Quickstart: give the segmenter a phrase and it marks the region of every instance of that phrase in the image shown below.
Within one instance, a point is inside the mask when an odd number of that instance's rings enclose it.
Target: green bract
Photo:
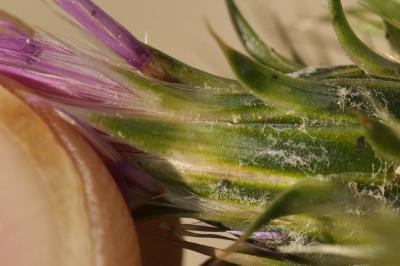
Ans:
[[[144,76],[124,70],[115,70],[142,98],[146,107],[144,113],[115,117],[111,115],[91,114],[85,117],[89,122],[116,139],[139,149],[142,153],[130,153],[126,155],[132,163],[139,165],[165,185],[168,203],[158,203],[179,210],[173,213],[219,223],[231,229],[248,231],[240,239],[245,240],[255,231],[264,230],[280,233],[280,239],[260,241],[267,245],[292,245],[313,243],[330,244],[364,244],[367,240],[346,236],[342,231],[353,213],[359,213],[366,207],[347,194],[351,191],[373,206],[367,212],[375,213],[376,206],[397,206],[396,187],[390,184],[395,178],[395,170],[400,148],[397,132],[378,121],[390,117],[400,118],[400,85],[399,81],[400,64],[373,51],[358,38],[348,23],[339,0],[328,0],[334,28],[342,46],[355,65],[302,70],[303,65],[278,53],[262,41],[241,14],[234,1],[227,0],[227,5],[237,32],[246,49],[256,61],[232,49],[211,30],[237,77],[237,81],[220,78],[192,68],[151,48],[152,53],[168,77],[165,81],[151,80]],[[393,48],[398,47],[396,18],[376,1],[367,1],[369,7],[383,17]],[[309,217],[319,218],[329,216],[331,226],[342,228],[328,232]],[[304,254],[299,256],[309,262],[317,259]],[[344,253],[348,260],[356,259],[352,252]],[[220,256],[224,259],[237,255],[232,253]],[[332,258],[328,255],[323,260],[330,263]],[[348,208],[338,213],[339,206]],[[360,116],[364,117],[365,124],[360,123]]]
[[[299,263],[325,265],[344,265],[385,261],[386,265],[392,265],[393,258],[387,259],[380,250],[386,247],[387,242],[374,238],[375,231],[364,221],[381,219],[382,208],[391,213],[398,206],[395,170],[400,160],[400,132],[391,120],[400,118],[400,64],[373,51],[358,38],[348,23],[339,0],[328,0],[332,22],[340,43],[355,65],[303,70],[304,66],[299,60],[289,58],[280,54],[263,42],[242,15],[233,0],[226,0],[234,26],[244,46],[254,60],[232,49],[211,30],[238,81],[224,79],[196,70],[157,51],[152,50],[172,80],[157,81],[126,71],[118,72],[141,95],[151,112],[117,118],[95,114],[85,117],[94,125],[117,139],[138,149],[144,153],[127,154],[132,163],[139,165],[165,185],[168,203],[158,203],[171,209],[171,213],[154,209],[155,213],[193,217],[220,224],[229,229],[244,231],[237,243],[225,251],[218,250],[213,255],[220,259],[245,265],[275,265],[269,259]],[[398,5],[397,1],[363,1],[365,5],[382,17],[393,49],[398,52],[398,17],[389,4]],[[202,246],[183,242],[182,246],[210,255],[210,250]],[[271,238],[257,239],[254,232],[279,235]],[[251,237],[258,244],[254,248],[244,241]],[[255,250],[274,247],[275,251]]]

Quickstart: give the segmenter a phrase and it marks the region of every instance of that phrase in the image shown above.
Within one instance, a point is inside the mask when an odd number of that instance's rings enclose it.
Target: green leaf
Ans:
[[[290,189],[285,192],[279,197],[268,207],[266,211],[253,221],[241,237],[242,241],[250,237],[253,233],[272,221],[274,219],[286,216],[298,214],[309,214],[328,215],[341,210],[346,206],[342,204],[351,202],[352,197],[350,191],[346,186],[339,184],[314,180],[298,183]]]
[[[363,123],[367,136],[370,141],[372,146],[376,151],[379,154],[385,158],[400,164],[400,131],[398,125],[393,124],[389,125],[379,121],[371,119],[364,118]]]
[[[202,90],[186,85],[162,82],[138,74],[138,73],[116,68],[114,70],[121,75],[125,83],[129,84],[133,92],[141,98],[142,111],[154,114],[156,111],[165,113],[166,116],[171,116],[183,118],[216,120],[217,121],[255,121],[277,113],[278,112],[254,96],[245,92],[230,92],[226,91]]]
[[[189,85],[195,88],[214,91],[237,92],[243,91],[240,84],[237,81],[208,73],[199,69],[195,68],[176,59],[152,47],[147,45],[152,57],[151,61],[149,62],[144,71],[147,76],[163,81],[169,82]]]
[[[333,79],[350,78],[361,78],[366,76],[364,71],[361,70],[358,66],[354,65],[341,65],[337,66],[322,68],[307,68],[302,71],[298,71],[297,73],[300,78],[305,78],[305,79],[309,78],[319,80]]]
[[[315,245],[300,245],[282,246],[277,249],[286,253],[293,254],[307,258],[317,265],[367,265],[372,262],[375,257],[376,253],[376,248],[368,246],[342,245],[324,245],[319,244]]]
[[[320,265],[356,265],[354,264],[370,265],[397,266],[400,258],[399,253],[400,238],[399,231],[400,222],[398,214],[388,209],[384,209],[372,215],[354,217],[348,218],[346,226],[350,234],[362,234],[366,241],[358,244],[342,245],[298,245],[282,246],[278,248],[279,251],[308,258]],[[354,226],[358,227],[357,231],[351,231]]]
[[[246,56],[228,46],[214,33],[213,33],[234,72],[241,83],[251,92],[265,102],[285,110],[294,111],[312,116],[316,114],[316,111],[323,112],[330,112],[331,117],[341,112],[337,104],[338,98],[338,88],[315,80],[296,78],[255,62]]]
[[[329,10],[332,18],[332,22],[338,39],[350,59],[362,69],[368,73],[380,75],[385,77],[398,78],[400,77],[400,64],[384,57],[370,49],[370,48],[359,39],[350,26],[345,16],[340,0],[329,0]]]
[[[375,115],[376,111],[375,107],[371,105],[369,99],[372,95],[378,99],[383,105],[387,105],[389,111],[400,118],[400,106],[397,101],[400,95],[399,82],[387,79],[366,77],[360,78],[347,78],[343,77],[326,80],[314,80],[312,76],[307,78],[301,78],[297,77],[301,72],[294,75],[285,74],[251,60],[250,58],[231,48],[226,44],[214,33],[213,33],[238,79],[243,85],[247,89],[266,103],[284,111],[293,111],[298,115],[305,115],[312,119],[317,115],[319,119],[324,119],[328,117],[339,119],[347,119],[351,117],[351,112],[358,111],[370,116]],[[336,69],[345,76],[348,70],[351,77],[354,74],[359,73],[359,69],[350,66]],[[335,70],[329,71],[331,76]]]
[[[244,242],[255,232],[275,219],[286,216],[303,214],[320,215],[330,215],[343,211],[349,202],[352,201],[352,195],[349,189],[344,185],[336,183],[313,180],[298,183],[278,197],[264,212],[251,222],[245,231],[236,242],[225,250],[221,257],[223,259],[230,254],[237,251],[240,245]]]
[[[226,0],[231,19],[233,23],[243,45],[248,52],[253,57],[259,62],[279,71],[284,72],[292,72],[299,69],[303,66],[291,60],[280,54],[270,47],[264,42],[261,39],[257,34],[251,27],[245,18],[244,18],[233,0]]]
[[[285,122],[280,124],[275,122],[263,124],[240,124],[193,121],[176,121],[167,119],[131,118],[117,118],[96,115],[89,118],[93,125],[103,130],[112,136],[145,152],[159,156],[168,160],[179,161],[191,167],[191,172],[197,169],[200,174],[208,169],[217,176],[229,174],[234,178],[244,178],[262,181],[264,177],[266,184],[272,182],[267,176],[273,176],[274,184],[283,184],[292,183],[297,178],[311,175],[346,174],[350,172],[358,173],[358,176],[371,176],[372,164],[380,163],[368,145],[357,145],[363,134],[361,127],[346,124],[342,126],[320,125],[309,126],[306,131],[302,131],[299,124],[290,125]]]
[[[392,48],[396,53],[400,54],[400,17],[397,11],[400,7],[400,3],[390,0],[386,1],[364,0],[360,2],[367,7],[367,8],[380,16],[383,20],[384,27],[386,31],[386,37],[390,44]]]
[[[378,249],[376,249],[373,255],[375,255],[375,265],[396,266],[400,259],[400,240],[399,242],[400,236],[400,217],[396,214],[391,211],[387,211],[380,213],[371,219],[365,219],[361,220],[367,234],[371,235],[371,242],[377,245]]]

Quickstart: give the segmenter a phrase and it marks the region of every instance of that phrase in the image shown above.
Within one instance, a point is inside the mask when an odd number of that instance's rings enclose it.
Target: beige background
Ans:
[[[242,49],[231,25],[223,0],[97,0],[96,2],[104,8],[137,36],[141,40],[147,39],[148,43],[192,65],[214,73],[226,76],[232,76],[221,53],[205,28],[204,18],[208,19],[215,29],[228,43],[237,48]],[[320,22],[318,26],[309,24],[310,18],[326,14],[326,0],[251,0],[247,1],[238,1],[240,7],[260,34],[267,40],[282,51],[286,50],[277,35],[273,22],[273,16],[279,16],[286,26],[295,44],[305,56],[306,61],[313,65],[319,65],[329,61],[336,62],[347,62],[336,41],[330,26]],[[41,0],[0,0],[0,8],[16,15],[30,24],[65,37],[71,32],[71,28],[51,11]],[[188,252],[185,258],[186,265],[197,265],[205,258]],[[0,147],[0,161],[4,162],[8,152]],[[344,0],[344,4],[349,5],[356,1]],[[324,55],[326,50],[330,50],[328,58]]]
[[[115,17],[141,40],[147,39],[150,44],[186,62],[203,69],[223,75],[230,75],[230,72],[218,48],[206,30],[204,20],[208,19],[219,34],[233,46],[241,48],[232,27],[223,0],[100,0],[95,1]],[[326,0],[250,0],[248,1],[237,1],[243,12],[262,36],[276,47],[281,47],[281,50],[285,51],[277,35],[272,18],[277,15],[285,24],[296,44],[306,56],[306,60],[313,65],[319,64],[324,61],[320,49],[315,49],[315,45],[339,51],[333,36],[331,29],[330,25],[311,26],[307,21],[311,16],[326,14]],[[0,8],[17,15],[26,21],[41,28],[66,36],[70,30],[62,20],[56,17],[48,7],[41,0],[0,0]],[[330,59],[336,62],[343,62],[345,58],[342,53],[338,53]],[[348,5],[355,2],[355,0],[344,0],[344,4]]]

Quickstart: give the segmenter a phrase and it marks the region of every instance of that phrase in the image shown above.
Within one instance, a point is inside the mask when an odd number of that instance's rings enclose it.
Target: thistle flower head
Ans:
[[[216,226],[183,225],[170,231],[180,235],[200,236],[196,231],[218,238],[214,233],[224,231],[238,239],[233,246],[224,251],[182,241],[179,245],[229,262],[250,265],[264,265],[276,260],[307,264],[336,265],[362,263],[383,263],[389,266],[397,258],[396,249],[387,244],[388,234],[368,221],[381,221],[383,213],[392,215],[389,221],[393,229],[399,220],[395,211],[399,204],[395,170],[399,161],[399,136],[400,63],[374,51],[359,39],[351,27],[339,0],[328,0],[333,27],[340,42],[353,64],[326,68],[308,68],[297,51],[291,46],[292,58],[279,53],[264,42],[251,27],[233,0],[226,1],[232,22],[249,55],[245,55],[232,48],[210,29],[236,76],[235,80],[219,77],[191,67],[137,40],[129,31],[89,0],[54,0],[53,2],[76,20],[85,31],[101,41],[90,47],[62,40],[52,35],[5,21],[0,22],[0,74],[21,84],[19,91],[35,103],[56,109],[85,135],[103,157],[133,211],[141,204],[146,205],[135,212],[136,217],[172,215],[197,218]],[[398,17],[391,9],[399,4],[393,0],[385,2],[365,0],[363,4],[383,18],[391,37],[400,33]],[[396,50],[400,45],[393,37],[390,42]]]

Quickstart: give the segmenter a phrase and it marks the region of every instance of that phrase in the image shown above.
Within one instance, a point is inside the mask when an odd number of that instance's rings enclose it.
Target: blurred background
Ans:
[[[218,34],[232,46],[243,51],[241,46],[232,26],[223,0],[112,0],[94,0],[103,8],[131,31],[135,36],[153,46],[193,66],[210,72],[228,77],[233,76],[215,42],[206,29],[205,23],[207,19]],[[282,22],[294,44],[307,63],[312,66],[321,66],[349,62],[339,47],[327,18],[326,0],[252,0],[250,1],[236,1],[245,16],[256,30],[270,45],[283,53],[287,53],[287,44],[282,40],[276,26],[277,19]],[[1,0],[0,8],[17,16],[29,24],[65,38],[71,37],[72,27],[55,14],[43,1],[33,0]],[[387,51],[387,46],[375,40],[375,31],[364,30],[359,35],[372,46]],[[185,252],[184,265],[199,265],[207,258],[191,252]],[[350,7],[356,4],[356,0],[343,0],[344,7]],[[227,246],[225,242],[216,242],[212,244],[222,247]]]
[[[237,48],[241,48],[232,26],[223,0],[170,0],[166,1],[160,0],[96,0],[97,3],[135,34],[139,38],[173,56],[201,69],[229,77],[231,73],[217,46],[206,29],[205,20],[208,20],[218,33],[229,43]],[[325,0],[252,0],[250,1],[238,1],[239,6],[246,17],[263,38],[279,50],[285,52],[286,46],[282,41],[276,28],[276,19],[280,20],[288,31],[292,40],[309,64],[316,65],[347,62],[336,41],[329,23],[315,23],[314,18],[327,16]],[[58,18],[43,1],[33,0],[1,0],[0,8],[9,11],[33,25],[63,36],[68,36],[69,29],[65,22]],[[343,5],[352,6],[357,0],[344,0]],[[328,55],[323,54],[328,50],[334,51]]]

